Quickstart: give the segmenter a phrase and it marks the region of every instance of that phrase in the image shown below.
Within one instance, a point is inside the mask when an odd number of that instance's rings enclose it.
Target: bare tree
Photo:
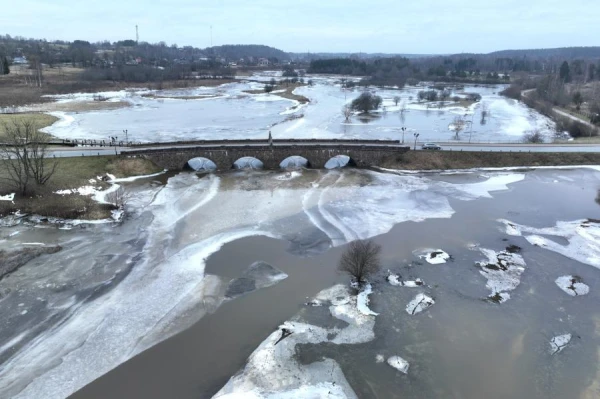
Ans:
[[[359,285],[363,283],[368,276],[379,271],[380,267],[380,258],[381,246],[370,240],[361,240],[351,242],[345,252],[343,253],[338,265],[338,270],[349,274]]]
[[[459,135],[462,130],[464,130],[466,123],[463,117],[461,116],[456,116],[450,126],[450,129],[454,131],[455,133],[455,139],[459,139]]]
[[[119,187],[117,190],[109,192],[110,193],[106,194],[105,201],[114,205],[119,209],[123,209],[125,205],[129,199],[129,193],[127,193],[123,187]]]
[[[407,107],[406,102],[402,102],[400,108],[400,112],[403,114],[407,109]]]
[[[480,123],[481,125],[485,125],[486,123],[486,119],[489,115],[489,108],[487,104],[486,103],[482,103],[481,106],[481,116]]]
[[[353,112],[350,106],[347,105],[342,108],[342,113],[345,118],[345,121],[348,122],[353,113]]]
[[[47,155],[48,136],[38,131],[38,127],[32,119],[26,119],[18,121],[13,119],[11,123],[4,123],[2,127],[4,134],[3,142],[0,146],[0,157],[3,158],[3,165],[7,175],[4,179],[8,181],[21,195],[26,195],[28,192],[32,183],[36,183],[39,185],[45,185],[55,172],[57,163],[55,162],[49,162]]]
[[[396,106],[397,106],[401,98],[399,97],[401,96],[395,96],[393,99]]]

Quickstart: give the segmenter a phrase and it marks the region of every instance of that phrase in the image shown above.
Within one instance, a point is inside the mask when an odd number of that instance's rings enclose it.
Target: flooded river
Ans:
[[[124,184],[131,195],[121,224],[32,225],[24,221],[0,227],[0,250],[59,244],[63,250],[34,259],[0,281],[1,324],[0,329],[0,397],[91,398],[122,397],[165,398],[302,396],[444,398],[596,398],[600,390],[600,312],[597,308],[600,282],[599,224],[600,208],[597,200],[600,172],[591,168],[408,174],[357,170],[277,172],[260,171],[205,175],[189,173],[169,174]],[[379,315],[364,315],[347,277],[336,272],[337,263],[348,242],[369,237],[382,246],[382,271],[370,279],[372,290],[368,307]],[[560,276],[570,276],[590,289],[583,295],[572,295],[556,281]],[[407,305],[421,293],[435,303],[419,313]],[[424,256],[437,248],[452,256],[444,263],[432,264]],[[391,366],[397,356],[410,364],[406,374]],[[570,340],[558,350],[550,342],[568,333]],[[292,334],[279,343],[282,322]],[[415,287],[397,281],[424,283]]]
[[[346,121],[341,109],[360,94],[363,88],[342,89],[339,76],[308,76],[315,84],[296,88],[293,93],[309,98],[310,102],[305,104],[278,96],[276,92],[270,94],[260,93],[264,85],[261,81],[267,81],[276,76],[276,72],[267,72],[236,83],[225,84],[221,86],[159,91],[135,90],[101,93],[109,101],[125,101],[132,106],[113,110],[82,112],[53,112],[60,119],[45,130],[58,138],[107,140],[113,136],[124,142],[123,130],[128,129],[128,140],[136,142],[144,142],[213,139],[266,139],[270,130],[274,138],[339,138],[392,139],[412,143],[415,133],[420,133],[419,141],[521,142],[524,134],[538,130],[548,141],[553,138],[555,126],[551,120],[519,102],[500,96],[505,85],[453,87],[451,97],[465,98],[469,93],[479,93],[481,101],[466,107],[449,100],[442,108],[438,103],[418,102],[418,91],[429,89],[427,84],[406,87],[401,90],[390,88],[367,88],[383,98],[382,107],[367,118],[356,114]],[[61,102],[75,102],[92,99],[92,94],[72,94],[55,97]],[[457,136],[449,128],[457,117],[464,118],[467,127]],[[258,90],[259,94],[248,94],[248,90]],[[403,138],[401,127],[407,128]]]

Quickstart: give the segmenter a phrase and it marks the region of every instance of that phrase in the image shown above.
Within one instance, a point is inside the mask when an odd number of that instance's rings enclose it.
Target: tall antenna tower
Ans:
[[[136,25],[136,44],[138,44],[139,40],[139,38],[138,25]]]

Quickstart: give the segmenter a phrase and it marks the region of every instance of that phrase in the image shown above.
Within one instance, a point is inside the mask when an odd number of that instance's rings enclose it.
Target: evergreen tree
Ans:
[[[569,82],[570,80],[570,69],[569,65],[567,61],[564,61],[561,66],[560,69],[559,73],[560,79],[564,82]]]
[[[6,75],[10,73],[10,69],[8,60],[6,56],[5,56],[1,59],[0,60],[0,65],[2,74]]]

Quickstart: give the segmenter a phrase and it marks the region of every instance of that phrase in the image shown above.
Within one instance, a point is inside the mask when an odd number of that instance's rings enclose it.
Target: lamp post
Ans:
[[[416,148],[417,138],[418,138],[420,134],[419,133],[415,133],[413,134],[415,139],[414,144],[414,150],[416,150]]]
[[[128,130],[126,129],[124,129],[123,132],[124,133],[126,137],[126,141],[125,142],[127,146],[128,140]]]
[[[404,136],[406,129],[406,127],[401,127],[402,133],[402,144],[404,144]]]

